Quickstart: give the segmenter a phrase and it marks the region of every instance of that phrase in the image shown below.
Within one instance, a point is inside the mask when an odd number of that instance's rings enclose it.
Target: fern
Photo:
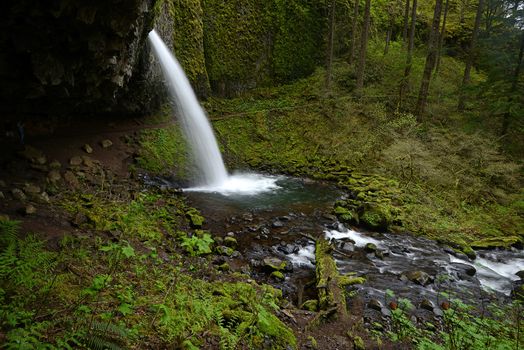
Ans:
[[[108,322],[101,322],[95,320],[92,324],[89,333],[83,338],[88,348],[95,350],[120,350],[125,348],[128,331],[125,327]]]
[[[7,246],[16,241],[20,222],[18,221],[14,221],[10,220],[0,219],[0,248]]]

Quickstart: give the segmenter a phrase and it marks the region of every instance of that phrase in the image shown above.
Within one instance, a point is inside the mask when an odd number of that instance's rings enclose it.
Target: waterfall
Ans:
[[[176,111],[191,150],[194,161],[199,170],[202,177],[203,184],[206,186],[219,186],[225,183],[228,179],[228,174],[218,147],[216,139],[209,122],[204,111],[200,105],[192,88],[180,64],[156,32],[157,31],[153,30],[149,33],[148,37],[156,57],[160,63],[164,77],[173,101],[176,107]]]

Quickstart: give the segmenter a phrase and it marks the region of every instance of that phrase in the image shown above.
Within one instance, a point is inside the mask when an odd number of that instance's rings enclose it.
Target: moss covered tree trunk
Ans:
[[[335,11],[336,1],[332,0],[330,5],[329,14],[329,30],[328,43],[327,62],[326,77],[325,81],[326,89],[329,89],[331,85],[333,59],[335,27]]]
[[[408,42],[408,38],[409,18],[409,14],[410,4],[410,0],[406,0],[405,5],[404,13],[403,28],[403,35],[402,37],[403,41],[403,45],[406,45]]]
[[[438,73],[440,67],[440,63],[442,54],[442,48],[444,40],[446,28],[446,24],[448,11],[449,7],[449,0],[446,0],[445,6],[444,8],[443,21],[439,37],[437,53],[437,56],[435,68],[435,73]]]
[[[316,242],[316,249],[315,253],[316,263],[316,272],[319,307],[319,311],[327,317],[333,314],[340,318],[345,318],[348,316],[344,292],[341,281],[341,277],[338,272],[334,258],[332,256],[332,248],[327,240],[323,239],[318,239]]]

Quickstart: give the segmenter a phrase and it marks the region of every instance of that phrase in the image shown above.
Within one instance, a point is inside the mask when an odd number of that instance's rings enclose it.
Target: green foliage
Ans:
[[[183,179],[187,174],[187,170],[189,166],[187,155],[187,146],[180,129],[177,125],[171,125],[164,128],[145,130],[141,132],[139,140],[139,153],[136,159],[139,167],[151,172],[162,174],[172,173],[175,164],[177,167],[177,175]]]
[[[184,234],[181,238],[181,242],[182,241],[181,245],[186,251],[188,253],[192,256],[196,256],[201,255],[208,254],[212,252],[211,247],[214,241],[209,233],[201,231],[201,232],[195,234],[190,237]]]

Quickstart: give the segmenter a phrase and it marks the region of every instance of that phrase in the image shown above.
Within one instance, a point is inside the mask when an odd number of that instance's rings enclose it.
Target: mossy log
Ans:
[[[327,240],[323,239],[316,239],[316,250],[315,254],[316,260],[316,272],[319,314],[315,319],[326,318],[332,315],[338,318],[345,318],[348,316],[343,285],[345,284],[342,277],[338,272],[335,261],[332,255],[333,249]]]

